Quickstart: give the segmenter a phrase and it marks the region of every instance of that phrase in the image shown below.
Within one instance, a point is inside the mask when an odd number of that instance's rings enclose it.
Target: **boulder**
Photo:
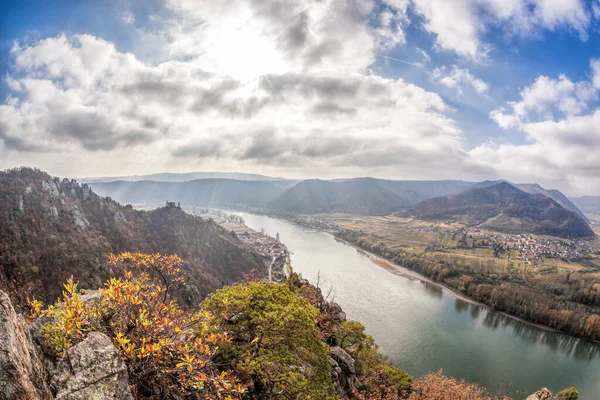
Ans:
[[[0,397],[4,400],[47,400],[52,399],[51,393],[44,379],[45,373],[38,351],[34,345],[25,320],[16,313],[7,294],[0,290]]]
[[[354,390],[356,390],[358,384],[356,376],[355,364],[354,360],[346,351],[339,347],[330,347],[330,355],[329,359],[332,366],[331,370],[331,374],[334,385],[339,396],[343,399],[349,398]]]
[[[555,400],[554,396],[552,394],[547,388],[543,388],[526,398],[528,399],[525,400]]]
[[[91,332],[85,340],[69,349],[63,359],[58,363],[56,373],[52,379],[51,386],[57,400],[134,400],[130,390],[127,369],[117,350],[108,336],[98,332]]]

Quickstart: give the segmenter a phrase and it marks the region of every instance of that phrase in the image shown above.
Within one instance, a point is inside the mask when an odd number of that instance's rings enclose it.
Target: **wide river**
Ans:
[[[249,228],[259,231],[263,228],[273,238],[279,231],[281,241],[290,249],[293,269],[314,283],[319,271],[326,288],[332,287],[335,300],[343,307],[349,318],[360,321],[380,346],[380,352],[385,355],[395,364],[415,376],[442,369],[444,374],[478,383],[494,391],[502,390],[520,399],[544,386],[555,392],[573,385],[578,389],[582,400],[600,399],[600,345],[565,335],[547,331],[515,320],[481,306],[473,305],[436,286],[393,274],[371,262],[369,258],[352,247],[337,240],[329,234],[270,217],[240,213]]]

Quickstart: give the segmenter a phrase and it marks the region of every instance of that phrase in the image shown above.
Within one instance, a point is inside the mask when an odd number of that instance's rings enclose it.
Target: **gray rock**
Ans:
[[[526,398],[528,399],[525,400],[555,400],[554,396],[552,394],[547,388],[543,388]]]
[[[49,181],[43,180],[42,183],[42,189],[47,192],[53,197],[57,197],[59,196],[59,192],[58,187],[55,181]]]
[[[59,362],[56,373],[52,379],[51,386],[56,395],[56,400],[133,400],[129,385],[127,369],[117,350],[110,339],[104,334],[97,332],[92,332],[84,341],[70,348],[64,358]]]
[[[336,390],[342,399],[345,399],[351,397],[351,393],[357,388],[358,382],[356,376],[355,364],[354,360],[346,351],[339,347],[330,347],[330,362],[332,365],[331,374]]]
[[[343,386],[344,377],[341,369],[335,360],[329,357],[329,361],[331,365],[331,376],[334,386],[336,393],[342,400],[346,400],[349,398],[349,394],[348,394]]]
[[[55,206],[51,206],[48,211],[50,218],[55,221],[58,220],[59,215],[58,210]]]
[[[356,373],[354,360],[352,358],[348,353],[341,348],[336,346],[330,348],[330,355],[338,364],[344,373],[353,375]]]
[[[34,345],[26,323],[21,315],[16,314],[7,294],[0,290],[0,395],[3,400],[48,400],[53,398],[44,378],[44,368],[37,350]]]
[[[73,217],[75,226],[80,229],[84,229],[90,224],[87,220],[76,205],[73,205],[72,212]]]

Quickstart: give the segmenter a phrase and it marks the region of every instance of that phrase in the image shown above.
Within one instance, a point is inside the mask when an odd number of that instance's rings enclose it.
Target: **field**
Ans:
[[[530,263],[517,259],[519,251],[515,250],[508,251],[497,257],[491,248],[483,248],[477,239],[468,237],[463,245],[458,244],[462,236],[459,231],[465,226],[451,221],[434,223],[411,218],[392,216],[377,217],[336,214],[334,215],[320,215],[320,218],[328,218],[342,228],[360,232],[373,243],[382,244],[388,249],[401,250],[429,260],[442,262],[446,264],[479,272],[501,274],[516,273],[520,275],[543,273],[547,275],[550,270],[556,275],[561,276],[569,272],[586,270],[594,275],[598,275],[600,282],[600,258],[596,255],[592,255],[588,258],[576,261],[567,261],[556,258],[545,257],[538,261]],[[598,237],[592,242],[596,248],[600,248],[600,241]],[[553,238],[545,236],[537,236],[540,240]],[[486,233],[485,229],[480,229],[481,233]],[[590,270],[597,269],[597,273]]]

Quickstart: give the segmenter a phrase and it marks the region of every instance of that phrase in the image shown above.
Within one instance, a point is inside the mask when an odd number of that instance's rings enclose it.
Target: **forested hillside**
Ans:
[[[476,187],[455,195],[434,198],[422,201],[414,208],[414,214],[423,219],[456,219],[471,225],[479,225],[491,229],[506,232],[545,234],[572,238],[585,237],[593,237],[594,233],[583,218],[576,213],[566,209],[553,200],[541,194],[531,195],[506,182],[502,182],[494,185],[482,187]]]
[[[57,284],[72,275],[85,288],[97,288],[111,273],[104,263],[108,254],[126,251],[142,251],[148,253],[178,254],[186,260],[182,267],[190,281],[184,296],[187,303],[197,303],[209,293],[225,284],[237,281],[253,269],[265,268],[259,255],[213,222],[186,214],[177,207],[166,207],[147,212],[138,211],[107,198],[98,196],[86,185],[81,185],[72,180],[54,178],[44,172],[27,168],[0,172],[0,285],[20,301],[33,296],[47,300],[54,300],[62,288]]]

